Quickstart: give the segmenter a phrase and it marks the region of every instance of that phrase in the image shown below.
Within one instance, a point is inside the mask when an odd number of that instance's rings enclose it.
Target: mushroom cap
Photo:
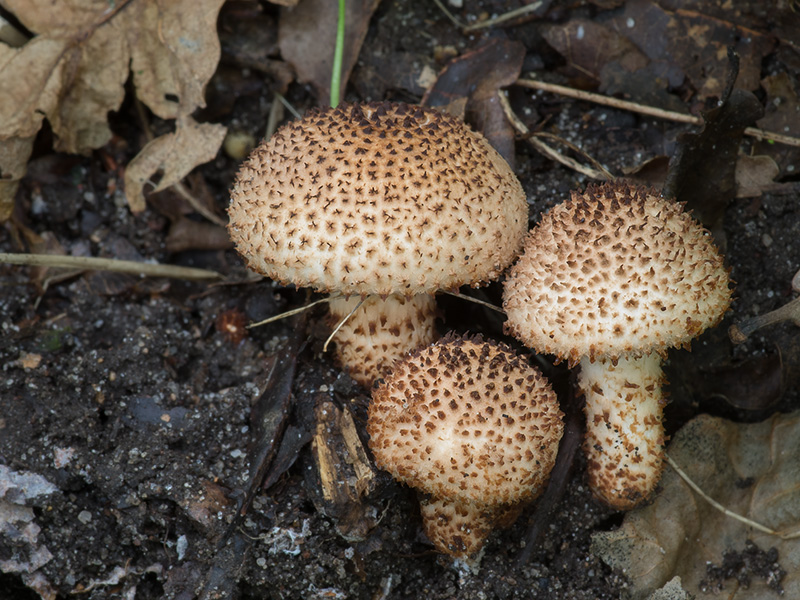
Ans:
[[[518,254],[527,226],[527,201],[520,184],[510,167],[483,137],[453,117],[428,108],[384,102],[312,110],[303,118],[285,125],[267,141],[260,144],[241,167],[231,192],[229,233],[250,268],[277,281],[347,295],[431,293],[495,279]]]
[[[471,503],[477,507],[510,504],[534,499],[546,481],[554,463],[563,429],[562,415],[552,388],[539,371],[503,344],[484,340],[479,336],[464,338],[449,334],[436,343],[412,352],[396,365],[392,374],[374,388],[368,419],[369,443],[378,466],[409,485],[436,498]]]
[[[662,353],[669,347],[684,345],[721,319],[731,300],[728,273],[708,231],[683,210],[683,204],[658,196],[656,191],[617,182],[589,186],[584,193],[572,192],[570,199],[548,211],[525,238],[523,255],[510,271],[504,288],[504,307],[508,316],[507,331],[538,352],[546,352],[573,363],[585,356],[640,356],[654,351]]]

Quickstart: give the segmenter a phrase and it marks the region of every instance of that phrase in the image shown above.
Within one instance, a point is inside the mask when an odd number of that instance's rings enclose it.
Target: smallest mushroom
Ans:
[[[470,564],[477,563],[485,540],[493,529],[511,524],[524,505],[539,495],[550,474],[563,430],[562,414],[551,386],[538,370],[503,344],[484,340],[480,336],[464,337],[449,334],[436,343],[412,352],[396,365],[392,373],[374,388],[368,421],[369,444],[378,466],[422,493],[421,508],[424,531],[439,551]]]

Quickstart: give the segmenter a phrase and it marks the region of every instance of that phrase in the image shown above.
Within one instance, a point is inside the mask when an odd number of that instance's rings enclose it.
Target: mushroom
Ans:
[[[512,523],[522,506],[540,494],[553,466],[563,429],[562,414],[551,386],[538,370],[503,344],[485,340],[481,336],[465,337],[449,334],[436,343],[409,353],[386,378],[374,387],[368,413],[369,444],[378,466],[423,494],[421,509],[424,530],[439,551],[470,563],[476,562],[486,538],[495,527]]]
[[[571,367],[580,362],[578,384],[585,397],[587,432],[584,449],[588,459],[589,483],[595,495],[617,509],[629,509],[650,495],[660,478],[663,465],[665,436],[662,421],[664,403],[662,361],[670,347],[689,347],[690,340],[719,322],[731,302],[728,273],[709,233],[683,210],[683,204],[659,197],[655,191],[617,181],[600,185],[590,185],[584,193],[572,192],[570,199],[548,211],[526,237],[522,256],[511,269],[504,288],[504,307],[508,316],[506,330],[529,347],[568,360]]]
[[[311,110],[304,118],[288,124],[256,148],[239,170],[231,194],[229,233],[250,268],[281,283],[309,287],[331,295],[330,314],[341,326],[337,333],[337,356],[357,381],[368,386],[408,350],[435,340],[435,292],[465,285],[477,286],[496,278],[518,254],[527,225],[527,204],[524,192],[510,167],[484,138],[453,117],[425,108],[398,103],[380,102]]]

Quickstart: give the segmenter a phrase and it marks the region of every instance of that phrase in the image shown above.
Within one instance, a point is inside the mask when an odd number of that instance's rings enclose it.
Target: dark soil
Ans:
[[[274,598],[587,599],[625,597],[626,580],[589,551],[592,533],[616,527],[624,516],[598,504],[587,489],[580,454],[527,565],[517,566],[534,506],[513,527],[490,538],[478,574],[457,571],[436,555],[422,534],[414,494],[380,475],[364,505],[377,524],[362,541],[346,541],[337,531],[338,519],[322,514],[313,456],[308,444],[269,490],[261,490],[232,536],[224,537],[248,486],[259,397],[275,393],[267,377],[277,359],[296,363],[288,430],[309,434],[314,405],[326,400],[352,410],[363,435],[363,410],[369,398],[320,351],[326,334],[321,312],[243,332],[241,325],[305,303],[306,294],[250,278],[232,249],[166,252],[169,218],[154,208],[132,216],[101,153],[82,158],[50,155],[44,133],[37,161],[19,194],[16,223],[40,235],[52,235],[68,253],[153,260],[216,269],[229,277],[224,285],[158,280],[100,273],[74,274],[65,279],[46,280],[31,268],[0,266],[0,362],[3,366],[0,411],[0,465],[46,478],[58,490],[28,500],[39,536],[0,539],[0,560],[32,561],[37,548],[53,555],[37,570],[38,579],[16,573],[0,574],[0,598],[19,599],[42,597],[125,598],[192,598],[216,586],[206,597]],[[790,280],[800,266],[800,204],[796,190],[731,201],[723,220],[727,260],[736,284],[736,299],[724,323],[693,344],[693,352],[673,351],[668,367],[672,387],[667,426],[673,431],[701,411],[749,421],[799,406],[797,328],[785,323],[758,332],[745,345],[733,347],[724,333],[732,322],[776,308],[791,299]],[[616,174],[675,148],[677,135],[692,128],[537,92],[513,90],[512,101],[519,114],[532,110]],[[430,63],[433,46],[451,44],[460,52],[478,45],[480,36],[464,36],[450,26],[433,3],[397,3],[385,0],[373,19],[361,56],[372,57],[380,46]],[[552,162],[517,141],[516,169],[530,200],[532,219],[589,180]],[[752,374],[738,366],[781,352],[784,386],[770,406],[734,407],[719,386],[736,386]],[[227,124],[261,135],[273,94],[257,85],[260,75],[248,72],[237,89],[248,89],[221,118]],[[444,329],[477,331],[501,339],[503,326],[493,313],[456,299],[443,297]],[[525,64],[558,82],[560,61],[543,43],[534,22],[490,34],[524,41],[528,50]],[[134,107],[127,106],[115,118],[120,138],[105,151],[125,164],[141,145]],[[224,209],[237,161],[223,154],[201,171],[219,209]],[[0,250],[14,253],[29,249],[20,229],[10,223],[0,230]],[[537,358],[565,398],[570,384],[567,367]],[[301,110],[315,104],[310,89],[293,83],[288,98]],[[589,5],[566,8],[549,18],[595,17],[601,10]],[[420,91],[388,85],[384,97],[415,101]],[[475,294],[499,304],[500,287],[495,284]],[[489,1],[484,8],[465,6],[464,15],[497,10]],[[348,90],[349,100],[364,99],[355,85]],[[226,70],[214,85],[224,93]],[[352,81],[367,80],[358,66]],[[788,68],[775,57],[771,68]]]

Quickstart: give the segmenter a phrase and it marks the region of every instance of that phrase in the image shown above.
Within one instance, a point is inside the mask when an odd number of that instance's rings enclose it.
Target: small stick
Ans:
[[[613,180],[614,177],[599,161],[571,142],[552,133],[539,131],[541,132],[534,132],[530,135],[537,137],[548,138],[563,144],[575,152],[585,157],[597,170],[605,175],[608,180]]]
[[[465,30],[467,26],[459,21],[445,6],[441,0],[434,0],[434,2],[437,6],[450,21],[457,27],[463,30]]]
[[[185,199],[186,199],[193,209],[208,220],[217,225],[223,227],[227,227],[227,222],[214,213],[205,206],[189,191],[183,183],[179,181],[173,184],[172,187]]]
[[[622,100],[604,95],[531,79],[517,79],[516,84],[523,87],[540,90],[594,103],[637,113],[657,118],[696,125],[703,125],[705,121],[700,117],[689,114],[666,110],[630,101]],[[774,132],[749,127],[744,130],[745,135],[786,145],[800,147],[800,138],[790,136]]]
[[[301,119],[302,116],[297,110],[283,95],[278,92],[274,92],[274,94],[278,99],[291,114],[297,119]]]
[[[341,328],[353,315],[360,307],[364,303],[367,298],[362,298],[357,304],[350,312],[345,318],[340,321],[326,340],[323,346],[323,352],[327,352],[327,348],[329,344]]]
[[[480,305],[505,315],[505,311],[501,308],[494,305],[488,302],[456,292],[449,291],[443,290],[441,292],[463,300],[469,301]]]
[[[433,0],[438,7],[452,23],[466,33],[480,29],[489,27],[503,23],[539,9],[542,5],[542,0],[537,1],[523,6],[500,15],[496,17],[468,25],[464,24],[451,13],[445,6],[441,0]]]
[[[762,532],[779,537],[782,539],[792,539],[800,537],[800,531],[785,534],[776,531],[728,509],[705,493],[677,464],[669,455],[665,455],[668,463],[691,489],[693,490],[714,507],[722,513]]]
[[[257,327],[299,314],[319,304],[330,302],[330,301],[341,297],[340,295],[335,295],[333,296],[328,296],[309,303],[298,308],[293,309],[268,318],[259,322],[250,324],[245,327],[248,329]]]
[[[525,138],[541,153],[549,158],[566,166],[593,179],[601,180],[614,179],[610,175],[607,170],[600,171],[581,164],[570,157],[564,156],[540,140],[533,137],[526,125],[519,119],[513,111],[505,94],[499,90],[498,96],[506,116],[518,132]],[[596,160],[591,162],[597,164]]]
[[[278,124],[283,117],[284,111],[284,104],[277,99],[278,94],[276,93],[269,111],[267,123],[264,135],[264,141],[269,140],[277,129]]]
[[[784,305],[763,315],[753,317],[741,323],[733,324],[729,329],[729,336],[732,342],[736,344],[742,343],[755,331],[765,326],[776,323],[788,320],[792,321],[795,325],[800,326],[800,296]]]
[[[190,280],[219,280],[224,279],[223,275],[212,270],[164,264],[112,259],[93,257],[82,257],[42,254],[0,253],[0,263],[43,267],[50,268],[66,268],[82,270],[99,270],[133,274],[152,277],[165,277]]]

